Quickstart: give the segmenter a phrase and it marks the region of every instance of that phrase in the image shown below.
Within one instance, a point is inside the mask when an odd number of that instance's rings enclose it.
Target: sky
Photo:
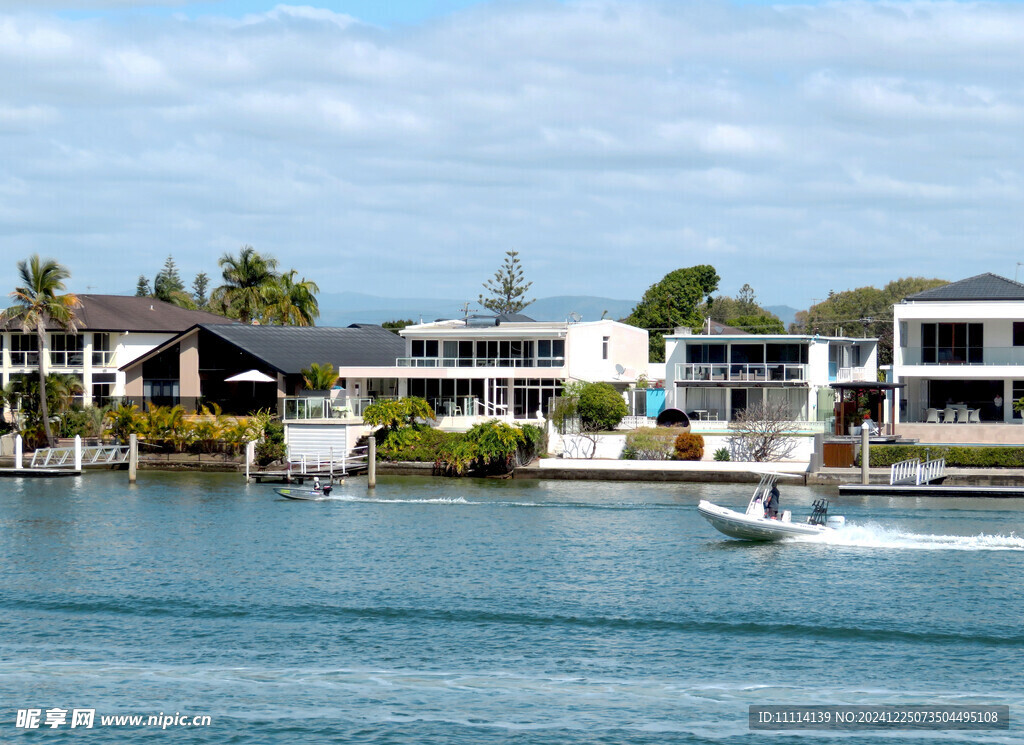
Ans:
[[[171,254],[187,284],[201,271],[219,283],[218,257],[250,244],[328,291],[474,300],[510,250],[517,250],[536,297],[581,294],[634,300],[673,268],[710,263],[719,271],[721,293],[732,295],[749,282],[761,304],[804,308],[834,292],[915,275],[957,280],[987,271],[1014,278],[1024,260],[1024,3],[858,1],[788,4],[667,0],[327,1],[295,6],[247,1],[0,0],[0,287],[15,287],[17,261],[35,253],[57,259],[71,270],[71,291],[132,294],[139,274],[152,278]]]

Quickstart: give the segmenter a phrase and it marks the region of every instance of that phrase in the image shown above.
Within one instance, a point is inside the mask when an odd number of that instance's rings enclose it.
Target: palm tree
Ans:
[[[40,413],[47,442],[52,448],[54,442],[49,420],[49,410],[46,392],[46,327],[48,323],[72,333],[76,331],[77,319],[75,310],[81,303],[73,293],[57,294],[65,289],[64,280],[70,277],[70,272],[62,265],[51,259],[42,259],[38,254],[18,263],[18,270],[22,285],[17,287],[10,295],[15,304],[0,314],[0,323],[16,322],[26,334],[34,329],[38,340],[38,360]]]
[[[236,318],[245,323],[262,319],[278,287],[277,261],[272,257],[259,255],[252,246],[244,246],[236,257],[226,253],[219,261],[225,283],[214,291],[211,297],[211,306],[216,307],[229,317]]]
[[[283,325],[312,326],[319,315],[319,308],[316,296],[320,289],[315,282],[304,278],[296,281],[297,271],[293,269],[279,276],[276,290],[273,294],[273,302],[267,310],[266,320],[271,323],[277,323]]]

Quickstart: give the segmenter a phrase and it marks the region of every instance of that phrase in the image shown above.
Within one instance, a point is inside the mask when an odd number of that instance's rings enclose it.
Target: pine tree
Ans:
[[[153,295],[158,299],[167,302],[171,302],[176,293],[181,293],[184,289],[184,285],[172,256],[169,255],[165,262],[164,266],[154,279],[153,287],[154,289]]]
[[[207,291],[209,284],[209,276],[204,272],[200,272],[195,277],[193,283],[193,293],[196,304],[200,307],[206,307],[208,300]]]
[[[478,301],[482,306],[495,313],[517,313],[532,303],[534,299],[524,300],[525,296],[533,282],[524,282],[524,274],[516,251],[507,251],[505,260],[501,268],[495,273],[494,277],[483,284],[484,289],[491,295],[487,299],[481,294]]]
[[[149,281],[144,275],[140,275],[137,282],[137,286],[135,296],[140,297],[149,297],[152,293]]]

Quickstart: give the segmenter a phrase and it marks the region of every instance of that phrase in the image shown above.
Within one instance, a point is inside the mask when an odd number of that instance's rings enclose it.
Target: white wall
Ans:
[[[639,376],[648,374],[648,335],[646,330],[607,320],[603,321],[569,324],[565,343],[569,378],[593,382],[604,381],[609,382],[634,383]],[[603,337],[609,337],[608,358],[603,358]],[[616,364],[625,369],[624,373],[617,372]]]

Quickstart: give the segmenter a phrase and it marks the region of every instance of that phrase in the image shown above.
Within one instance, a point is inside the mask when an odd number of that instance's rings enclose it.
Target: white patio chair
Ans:
[[[966,423],[968,420],[969,411],[965,408],[956,408],[956,423]]]
[[[968,413],[968,423],[980,423],[980,409],[971,409]]]
[[[926,412],[926,423],[939,423],[939,411],[935,408],[928,408]]]
[[[943,423],[951,423],[955,422],[956,418],[956,409],[950,407],[946,407],[943,412]]]

